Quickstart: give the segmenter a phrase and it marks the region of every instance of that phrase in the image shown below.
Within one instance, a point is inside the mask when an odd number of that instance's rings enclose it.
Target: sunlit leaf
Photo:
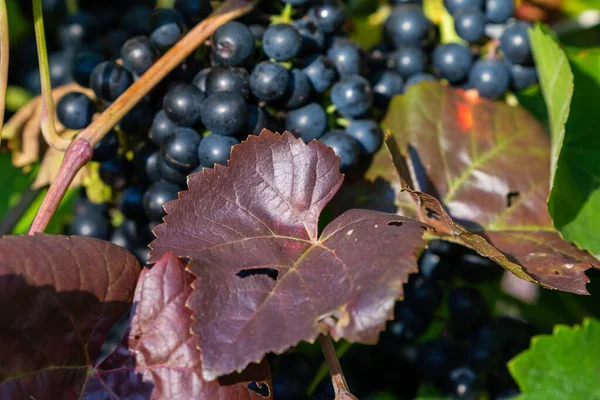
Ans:
[[[600,393],[598,382],[600,375],[600,322],[595,319],[586,319],[581,326],[570,327],[559,324],[555,327],[552,335],[541,335],[533,338],[529,349],[521,353],[509,363],[509,369],[523,393],[517,398],[521,400],[554,399],[600,399]]]
[[[200,287],[191,294],[188,302],[194,317],[193,329],[199,336],[205,379],[212,379],[242,368],[260,359],[269,351],[280,353],[302,340],[313,341],[322,333],[352,341],[374,342],[390,317],[395,300],[402,296],[402,287],[409,274],[416,271],[415,253],[423,246],[424,225],[397,215],[365,210],[350,210],[331,222],[319,236],[318,222],[321,211],[339,189],[343,179],[339,171],[339,160],[330,148],[316,141],[305,144],[289,133],[280,135],[264,130],[258,138],[253,136],[232,150],[229,167],[218,167],[188,176],[189,191],[180,192],[180,199],[167,204],[165,222],[154,230],[157,238],[152,244],[151,261],[155,261],[168,252],[191,259],[189,270],[197,277]]]
[[[600,94],[600,50],[595,49],[570,52],[569,58],[550,36],[538,27],[531,31],[532,48],[539,71],[540,83],[550,118],[550,130],[552,135],[551,180],[552,184],[547,206],[555,225],[565,238],[596,255],[600,255],[600,239],[596,233],[597,227],[600,223],[600,165],[596,156],[600,151],[600,138],[597,134],[597,128],[600,123],[600,116],[596,111],[596,105],[591,100]]]
[[[585,284],[589,281],[584,271],[592,266],[599,266],[595,259],[562,239],[554,228],[546,207],[549,185],[550,145],[548,137],[537,121],[522,108],[477,98],[438,83],[426,83],[410,89],[406,95],[394,98],[383,125],[392,132],[393,143],[389,146],[395,154],[395,163],[401,173],[417,191],[412,193],[418,198],[421,219],[435,228],[439,234],[468,246],[491,258],[521,278],[531,280],[550,288],[586,295]],[[407,166],[399,165],[408,160]]]

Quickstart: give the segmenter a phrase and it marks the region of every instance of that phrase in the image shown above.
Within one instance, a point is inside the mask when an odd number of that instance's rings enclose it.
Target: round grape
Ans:
[[[421,48],[417,47],[403,46],[393,54],[393,64],[395,69],[402,77],[407,78],[417,74],[421,73],[425,70],[426,62],[426,58],[425,54]]]
[[[253,58],[255,50],[255,45],[254,36],[247,26],[239,22],[233,21],[220,26],[215,32],[212,39],[212,51],[213,59],[216,65],[233,66],[238,66],[244,64]]]
[[[327,115],[322,106],[316,103],[309,103],[308,105],[296,109],[289,112],[285,121],[285,129],[301,139],[306,143],[321,136],[325,131],[327,127]]]
[[[357,164],[360,158],[360,147],[357,141],[353,138],[345,134],[344,130],[332,130],[323,135],[319,140],[328,146],[332,147],[335,153],[340,159],[340,169],[343,173],[347,171]]]
[[[58,119],[62,125],[69,129],[81,129],[86,127],[92,122],[92,118],[96,110],[94,102],[82,92],[70,92],[63,96],[58,102],[56,106],[56,111]]]
[[[203,167],[213,168],[215,164],[218,164],[226,166],[230,155],[231,149],[234,145],[239,144],[238,140],[232,137],[211,134],[204,138],[200,143],[197,150],[200,162],[200,166]]]
[[[250,76],[250,88],[252,92],[259,100],[272,101],[279,99],[284,96],[288,87],[290,79],[289,72],[287,69],[277,62],[263,61],[255,66]]]
[[[420,46],[427,38],[432,27],[431,23],[424,14],[420,6],[408,4],[395,7],[391,14],[385,22],[385,31],[387,35],[392,41],[397,48],[407,45],[410,46]]]
[[[373,90],[369,82],[361,76],[356,75],[344,77],[333,86],[331,93],[331,99],[337,110],[341,115],[345,116],[356,117],[368,111],[373,102]]]
[[[180,126],[191,127],[198,125],[201,119],[200,112],[205,96],[198,88],[192,85],[180,83],[171,87],[165,96],[163,102],[163,108],[167,117],[176,124]]]
[[[518,21],[509,25],[505,30],[500,38],[500,47],[506,59],[515,64],[530,65],[533,63],[533,58],[530,46],[530,41],[528,33],[530,26],[528,23],[522,21]]]
[[[494,99],[503,95],[509,87],[510,81],[510,74],[504,62],[492,60],[478,60],[473,66],[469,74],[469,83],[472,88],[477,89],[480,95],[487,98]]]
[[[460,82],[467,77],[471,68],[473,61],[472,55],[468,47],[454,43],[440,45],[434,50],[433,57],[433,65],[439,75],[452,83]]]
[[[143,201],[143,206],[146,214],[152,221],[161,221],[166,214],[166,213],[163,207],[167,202],[178,199],[179,186],[165,182],[158,182],[151,185],[144,194]]]
[[[263,50],[267,56],[278,61],[287,61],[292,59],[298,55],[302,46],[302,41],[301,36],[295,27],[289,24],[276,24],[268,27],[263,35],[262,42]]]
[[[202,104],[201,111],[202,121],[205,127],[213,133],[228,136],[233,136],[241,132],[246,128],[248,120],[248,110],[247,105],[243,97],[239,94],[227,92],[218,92],[208,97]]]
[[[456,32],[460,37],[468,42],[475,43],[480,41],[484,37],[485,29],[485,19],[484,15],[480,10],[472,8],[464,8],[455,14],[455,28]]]
[[[196,167],[199,163],[197,152],[198,146],[201,140],[200,134],[191,128],[180,127],[175,130],[174,133],[165,140],[162,148],[163,154],[163,160],[170,166],[181,172],[187,172]]]

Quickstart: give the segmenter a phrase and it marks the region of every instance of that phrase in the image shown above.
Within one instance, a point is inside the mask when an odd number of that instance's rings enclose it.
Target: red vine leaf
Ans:
[[[287,132],[281,135],[264,130],[259,137],[253,137],[233,148],[228,167],[217,166],[192,175],[188,179],[189,190],[181,193],[179,199],[166,205],[165,223],[155,229],[156,239],[152,244],[152,262],[171,250],[177,256],[191,259],[188,269],[198,278],[199,288],[193,291],[188,301],[194,317],[193,329],[199,336],[203,365],[203,377],[208,380],[243,368],[271,351],[279,354],[300,341],[314,341],[321,332],[352,341],[374,342],[391,313],[395,300],[402,295],[402,287],[409,274],[417,270],[415,252],[423,246],[424,225],[400,216],[367,210],[350,210],[332,222],[318,236],[318,219],[323,208],[337,192],[344,178],[339,171],[339,161],[332,149],[317,141],[305,144]]]
[[[492,259],[521,278],[533,281],[549,288],[580,294],[587,294],[585,269],[599,265],[596,259],[562,239],[554,228],[546,207],[549,190],[550,145],[548,136],[538,122],[521,107],[511,107],[499,102],[471,98],[464,93],[438,83],[426,83],[393,100],[383,125],[393,133],[385,139],[399,174],[411,182],[403,183],[404,189],[413,194],[417,200],[420,219],[436,229],[437,234],[463,244]]]
[[[118,246],[97,239],[39,234],[34,236],[8,236],[0,239],[0,341],[0,398],[21,399],[50,399],[69,398],[78,391],[86,378],[87,369],[92,366],[109,331],[129,307],[139,272],[139,266],[134,256]]]
[[[183,400],[194,399],[219,400],[266,399],[272,398],[272,394],[268,364],[253,365],[241,374],[236,374],[211,382],[205,382],[202,378],[201,352],[197,348],[197,337],[191,333],[191,311],[186,307],[185,303],[192,290],[193,276],[185,271],[185,262],[167,253],[153,267],[142,272],[134,298],[134,309],[129,332],[113,354],[96,369],[87,382],[84,394],[85,398],[127,399],[131,398]],[[264,397],[248,388],[250,382],[257,382],[257,388],[266,384]]]

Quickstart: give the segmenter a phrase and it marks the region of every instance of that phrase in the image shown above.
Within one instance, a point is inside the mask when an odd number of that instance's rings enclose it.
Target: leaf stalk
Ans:
[[[330,373],[336,396],[336,399],[354,399],[355,397],[351,394],[344,375],[339,361],[337,357],[336,351],[330,336],[326,335],[319,335],[319,341],[326,361],[329,367]]]

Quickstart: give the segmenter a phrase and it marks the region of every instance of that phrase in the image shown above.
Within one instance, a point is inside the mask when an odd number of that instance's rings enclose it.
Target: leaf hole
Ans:
[[[389,223],[388,221],[388,226],[403,226],[404,224],[404,222],[400,221],[390,221]]]
[[[134,337],[135,340],[140,340],[141,338],[141,336],[136,334]]]
[[[428,207],[426,208],[427,218],[438,220],[439,220],[440,216],[438,212]]]
[[[520,195],[520,193],[515,191],[511,192],[510,191],[507,195],[507,207],[511,207],[518,199]]]
[[[235,275],[243,279],[252,276],[260,275],[264,275],[276,281],[278,278],[278,270],[271,268],[255,268],[251,269],[243,269]]]
[[[264,383],[260,386],[257,382],[253,381],[254,382],[250,382],[247,386],[248,390],[252,391],[262,396],[263,397],[268,398],[270,395],[270,389],[268,385],[269,384]]]

